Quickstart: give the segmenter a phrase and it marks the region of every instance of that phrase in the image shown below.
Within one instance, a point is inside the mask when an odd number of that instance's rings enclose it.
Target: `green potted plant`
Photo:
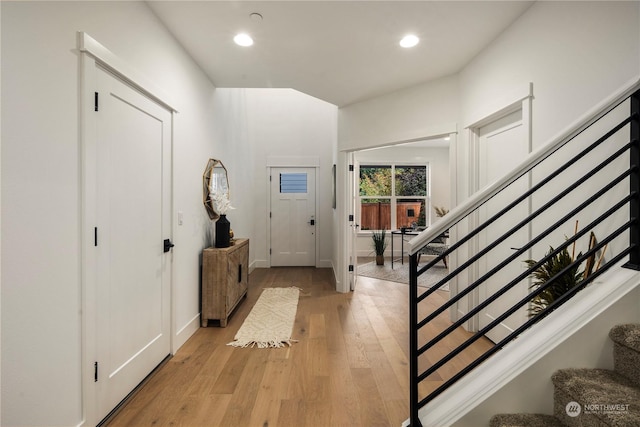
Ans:
[[[554,301],[562,296],[574,287],[579,285],[583,279],[584,271],[579,271],[579,265],[576,265],[556,280],[556,282],[534,297],[529,308],[529,315],[534,316],[538,314]],[[561,251],[550,258],[533,272],[530,276],[533,280],[530,289],[537,289],[543,286],[553,277],[558,273],[573,263],[573,258],[566,248]],[[532,259],[524,261],[530,269],[538,262]],[[548,255],[554,251],[554,247],[550,247]],[[578,253],[578,258],[582,255]]]
[[[534,297],[531,301],[529,309],[529,315],[534,316],[540,313],[548,306],[573,288],[579,285],[590,276],[593,272],[598,270],[605,254],[607,245],[603,249],[596,264],[596,253],[587,258],[585,264],[584,269],[580,270],[581,265],[576,265],[568,270],[561,276],[550,286]],[[535,290],[543,286],[552,278],[560,272],[571,265],[575,259],[582,257],[582,251],[575,256],[576,246],[576,242],[574,241],[571,255],[566,247],[550,258],[544,263],[534,270],[530,276],[533,281],[529,289]],[[589,242],[588,246],[589,250],[595,247],[597,243],[595,235],[592,231],[589,236]],[[538,264],[536,260],[530,259],[525,261],[527,267],[531,268]],[[550,255],[555,249],[551,246],[546,255]],[[577,233],[578,227],[578,223],[576,222],[575,232]]]
[[[384,253],[387,247],[386,230],[382,229],[383,230],[374,230],[372,233],[373,246],[376,256],[376,265],[384,265]]]

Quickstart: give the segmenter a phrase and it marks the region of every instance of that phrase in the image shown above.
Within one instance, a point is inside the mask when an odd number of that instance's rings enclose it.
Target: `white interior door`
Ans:
[[[97,174],[97,222],[96,226],[97,278],[96,302],[97,360],[96,378],[98,416],[102,419],[143,380],[170,352],[170,299],[171,253],[164,253],[163,240],[170,238],[171,186],[171,113],[161,106],[106,71],[97,68],[98,108],[95,113],[97,128],[96,168]]]
[[[508,173],[527,156],[530,151],[526,127],[523,123],[522,111],[521,109],[479,128],[479,185],[483,187]],[[529,240],[529,231],[526,226],[510,236],[508,240],[491,251],[488,256],[483,257],[479,265],[479,278],[499,262],[513,254],[513,249],[521,246]],[[485,327],[526,295],[528,285],[525,281],[491,304],[481,313],[478,320],[480,328]],[[525,201],[514,208],[482,233],[479,238],[481,248],[515,225],[529,214],[529,204]],[[529,189],[528,179],[520,179],[498,194],[480,208],[480,224],[497,212],[519,195]],[[514,261],[488,279],[480,289],[479,296],[481,302],[522,273],[524,264]],[[526,306],[486,334],[492,341],[497,342],[523,323],[527,317]]]
[[[271,218],[270,222],[271,258],[271,266],[316,266],[316,221],[315,168],[271,168]]]

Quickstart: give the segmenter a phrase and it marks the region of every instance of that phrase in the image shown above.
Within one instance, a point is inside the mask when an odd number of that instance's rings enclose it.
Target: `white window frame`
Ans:
[[[367,161],[362,164],[358,164],[355,177],[359,185],[360,179],[360,169],[367,166],[380,167],[391,167],[391,187],[392,191],[390,196],[361,196],[358,189],[357,197],[358,201],[356,208],[357,210],[357,223],[361,224],[362,213],[361,211],[362,201],[368,199],[390,199],[391,203],[391,229],[387,231],[400,229],[397,226],[397,201],[405,199],[425,199],[425,225],[429,226],[431,222],[431,170],[429,161],[425,163],[413,162],[389,162]],[[412,166],[426,166],[426,196],[396,196],[395,181],[395,171],[396,167],[409,167]],[[364,230],[360,229],[358,235],[369,235],[375,230]]]

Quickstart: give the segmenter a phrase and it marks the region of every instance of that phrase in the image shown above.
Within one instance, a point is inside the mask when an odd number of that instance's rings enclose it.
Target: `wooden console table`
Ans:
[[[226,327],[228,318],[233,310],[246,295],[248,287],[248,273],[249,239],[236,239],[234,244],[226,248],[208,248],[203,250],[201,323],[203,327],[208,327],[208,320],[219,320],[220,327]]]

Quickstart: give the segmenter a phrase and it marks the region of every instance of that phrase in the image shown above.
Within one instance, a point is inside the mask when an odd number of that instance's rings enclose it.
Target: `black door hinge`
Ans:
[[[349,171],[352,172],[354,171],[354,165],[349,165]]]
[[[97,227],[94,227],[94,246],[98,247],[98,234]]]
[[[355,271],[354,270],[354,265],[349,265],[348,267],[348,271],[351,272]]]
[[[354,215],[352,214],[351,213],[348,217],[348,221],[353,222],[354,220]]]
[[[98,380],[98,361],[94,362],[94,382],[97,382]]]
[[[98,92],[94,92],[94,111],[99,111],[98,105],[100,104],[98,102],[99,96]]]

